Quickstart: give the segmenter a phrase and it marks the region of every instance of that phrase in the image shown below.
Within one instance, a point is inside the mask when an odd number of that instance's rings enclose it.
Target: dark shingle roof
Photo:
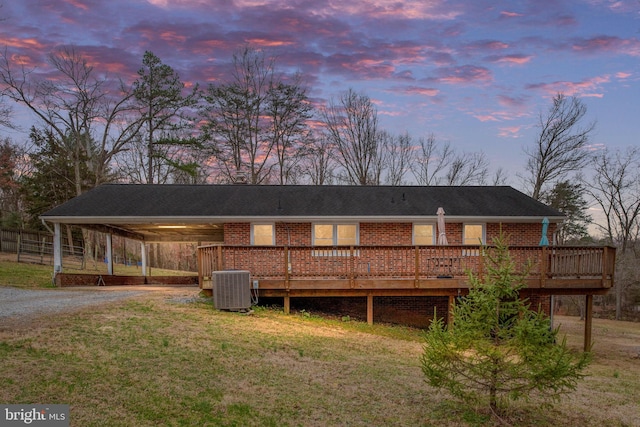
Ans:
[[[545,216],[558,218],[563,217],[561,213],[508,186],[299,186],[213,185],[147,185],[110,184],[100,186],[41,215],[44,219],[57,220],[76,218],[159,217],[173,218],[178,217],[238,218],[253,217],[285,218],[320,217],[402,217],[435,216],[438,207],[443,207],[448,217],[541,218]]]

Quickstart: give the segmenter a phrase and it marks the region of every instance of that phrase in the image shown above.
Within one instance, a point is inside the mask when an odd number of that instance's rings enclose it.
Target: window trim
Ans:
[[[262,246],[260,247],[269,246],[275,246],[275,242],[276,238],[275,234],[276,232],[275,227],[275,223],[271,222],[258,222],[254,223],[251,223],[250,236],[250,240],[251,246]],[[272,234],[272,240],[271,244],[266,244],[268,245],[261,244],[259,245],[255,243],[255,227],[256,225],[261,226],[271,226]]]
[[[480,223],[472,222],[470,223],[463,223],[462,230],[462,244],[465,245],[469,246],[478,245],[485,245],[486,243],[486,223]],[[474,243],[466,243],[466,227],[469,226],[480,226],[482,230],[481,241],[481,243],[476,242]]]
[[[432,228],[432,242],[426,246],[431,246],[436,245],[436,225],[437,224],[428,222],[430,223],[424,222],[426,223],[413,223],[412,226],[412,245],[415,246],[420,246],[423,244],[416,244],[415,237],[416,237],[415,232],[415,227],[418,226],[431,226]]]
[[[359,246],[360,242],[359,223],[349,222],[316,222],[312,223],[311,232],[312,230],[311,242],[313,247],[323,248],[327,248],[339,246],[346,246],[344,245],[337,245],[338,237],[338,226],[345,226],[343,225],[355,226],[355,242],[352,246]],[[315,230],[316,225],[332,225],[332,245],[316,245]]]

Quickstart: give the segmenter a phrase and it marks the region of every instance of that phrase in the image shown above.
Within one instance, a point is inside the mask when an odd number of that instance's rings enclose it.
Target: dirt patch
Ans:
[[[606,358],[614,354],[626,358],[640,360],[640,325],[633,322],[617,321],[605,319],[594,319],[592,327],[592,350],[595,354]],[[560,325],[560,335],[568,334],[569,338],[568,341],[571,346],[580,349],[583,345],[583,340],[585,323],[577,317],[565,316],[555,316],[554,322],[555,326]]]

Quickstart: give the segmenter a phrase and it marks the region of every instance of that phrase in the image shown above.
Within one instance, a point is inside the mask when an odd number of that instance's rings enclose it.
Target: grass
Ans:
[[[165,289],[127,300],[68,314],[50,315],[17,324],[3,323],[0,327],[0,403],[67,403],[71,405],[71,426],[387,426],[487,426],[500,425],[481,408],[468,408],[425,383],[419,364],[422,342],[421,330],[323,318],[307,312],[287,316],[277,309],[257,308],[252,315],[215,311],[207,298],[183,298],[197,295],[197,288]],[[587,380],[552,409],[540,410],[541,401],[517,402],[506,420],[517,426],[635,426],[640,418],[640,372],[637,357],[640,325],[594,319],[594,359]],[[578,319],[559,317],[563,333],[567,333],[570,347],[581,348],[583,324]]]
[[[0,261],[0,286],[11,286],[25,288],[52,287],[52,281],[53,267],[48,265],[21,263],[14,262],[16,255],[1,254]],[[64,271],[71,273],[106,274],[107,270],[106,264],[102,263],[97,263],[95,267],[91,265],[82,270],[76,269],[69,269]],[[134,266],[114,265],[114,274],[140,276],[141,272],[140,268]],[[193,275],[197,273],[153,268],[151,270],[151,276],[162,276]]]

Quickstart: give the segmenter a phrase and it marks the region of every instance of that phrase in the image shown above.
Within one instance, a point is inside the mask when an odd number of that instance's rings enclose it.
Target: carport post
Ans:
[[[63,268],[62,263],[62,251],[61,228],[60,223],[54,223],[53,248],[53,254],[54,274],[61,273]]]
[[[107,268],[107,274],[109,275],[113,275],[113,260],[112,239],[112,235],[113,234],[109,233],[106,236],[106,246]]]
[[[141,258],[142,276],[145,277],[147,276],[147,250],[145,242],[141,242]]]

